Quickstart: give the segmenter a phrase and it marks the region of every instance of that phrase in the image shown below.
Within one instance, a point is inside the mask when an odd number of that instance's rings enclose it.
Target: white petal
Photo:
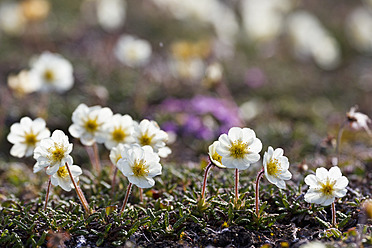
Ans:
[[[341,198],[345,196],[347,192],[347,189],[336,189],[334,192],[334,196],[338,198]]]
[[[277,148],[277,150],[276,148],[273,154],[273,156],[277,158],[278,157],[283,156],[284,152],[285,151],[281,148]]]
[[[284,180],[288,180],[292,178],[292,174],[287,170],[285,171],[280,174],[280,178]]]
[[[255,138],[252,143],[253,144],[249,145],[249,150],[250,152],[259,153],[262,149],[262,142],[257,138]]]
[[[233,141],[240,140],[238,139],[242,140],[243,138],[243,133],[241,128],[237,127],[232,127],[228,132],[228,138]]]
[[[340,178],[341,176],[342,178],[342,174],[340,168],[336,166],[335,166],[331,168],[330,167],[329,174],[329,178],[336,179]]]
[[[310,186],[310,187],[314,187],[318,186],[319,182],[318,184],[318,180],[316,176],[311,174],[311,175],[306,176],[304,180],[306,184]]]
[[[10,153],[12,156],[20,158],[25,156],[26,151],[27,147],[27,146],[21,143],[17,143],[13,145],[10,151]]]
[[[251,153],[244,156],[245,161],[249,163],[249,164],[254,163],[260,160],[260,155],[257,153]]]
[[[326,169],[322,167],[321,168],[317,168],[316,171],[316,177],[320,179],[320,180],[324,180],[328,177],[328,173],[327,169]]]
[[[334,202],[335,198],[333,197],[329,198],[328,198],[322,203],[321,204],[321,205],[326,206],[330,205]]]
[[[345,186],[347,186],[349,182],[347,178],[344,176],[340,176],[342,177],[338,178],[334,186],[334,187],[338,189],[343,189],[347,187]]]
[[[286,189],[286,185],[284,180],[278,180],[276,184],[276,186],[282,189]]]

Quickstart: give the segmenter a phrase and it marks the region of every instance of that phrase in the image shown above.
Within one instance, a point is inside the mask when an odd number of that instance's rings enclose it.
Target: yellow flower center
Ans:
[[[247,143],[244,143],[240,140],[234,142],[233,143],[229,150],[232,157],[236,159],[243,159],[245,155],[249,152],[248,149],[249,149]]]
[[[86,121],[84,126],[87,131],[92,133],[96,131],[98,128],[99,124],[98,124],[96,119],[89,119]]]
[[[47,82],[51,82],[55,80],[55,75],[53,71],[49,69],[45,70],[44,74],[44,78]]]
[[[149,172],[147,167],[145,163],[146,162],[142,160],[140,161],[136,161],[134,165],[132,166],[132,170],[135,176],[140,177],[146,176]]]
[[[152,141],[153,136],[148,136],[148,134],[147,133],[143,134],[139,139],[139,143],[142,145],[140,146],[150,145]]]
[[[55,163],[55,162],[59,162],[63,159],[65,151],[64,147],[62,145],[55,143],[53,147],[49,148],[48,151],[51,155],[47,157],[51,160],[51,161]],[[54,151],[53,149],[54,148]]]
[[[266,167],[267,169],[267,173],[272,176],[276,176],[278,174],[280,167],[277,159],[271,159],[269,163],[267,163]]]
[[[24,141],[26,145],[31,146],[35,146],[37,142],[38,141],[36,136],[35,134],[31,132],[32,133],[29,133],[25,134],[25,141]]]
[[[332,181],[327,178],[326,182],[324,183],[319,183],[321,184],[321,188],[320,190],[324,195],[328,196],[333,195],[334,188],[334,184],[337,182],[333,180]]]
[[[62,178],[66,178],[68,175],[68,171],[66,167],[67,166],[62,166],[64,167],[60,167],[57,172],[58,177]]]
[[[126,132],[123,129],[117,128],[116,127],[112,133],[112,137],[114,141],[119,142],[123,141],[127,136]]]
[[[222,164],[221,159],[223,158],[216,152],[215,151],[212,155],[212,160],[218,161],[218,162]]]

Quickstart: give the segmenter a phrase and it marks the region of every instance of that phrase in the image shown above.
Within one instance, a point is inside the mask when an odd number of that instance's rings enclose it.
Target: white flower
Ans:
[[[10,132],[7,138],[10,143],[14,144],[10,151],[10,155],[21,158],[25,156],[27,157],[32,155],[36,146],[38,146],[41,140],[50,136],[50,131],[46,128],[46,124],[44,120],[40,118],[38,118],[33,121],[28,117],[23,117],[20,121],[20,123],[13,124],[10,128]]]
[[[309,175],[305,178],[305,182],[309,187],[308,191],[304,196],[306,202],[320,204],[325,206],[332,204],[337,196],[339,198],[344,197],[347,191],[346,187],[348,184],[348,180],[344,175],[343,177],[339,167],[335,166],[328,171],[324,168],[318,168],[316,171],[316,175]]]
[[[119,28],[122,27],[125,21],[126,13],[126,1],[122,0],[98,0],[97,3],[97,14],[98,22],[102,28],[108,31],[114,30]]]
[[[66,191],[70,191],[74,187],[67,169],[65,165],[61,167],[59,167],[58,171],[51,176],[51,181],[52,185],[57,186],[59,185],[62,189]],[[75,182],[77,183],[79,181],[79,177],[82,173],[82,171],[80,167],[76,165],[72,165],[68,167],[70,168],[70,170]]]
[[[114,147],[110,150],[109,158],[113,165],[117,166],[117,162],[122,158],[122,155],[121,155],[123,151],[125,146],[127,146],[127,144],[123,144],[121,143]]]
[[[127,115],[123,116],[119,114],[116,114],[112,116],[112,117],[105,125],[104,127],[103,127],[106,133],[106,137],[105,144],[106,148],[110,150],[112,148],[116,146],[120,143],[132,143],[134,142],[134,138],[132,136],[134,128],[133,125],[133,120],[131,116]]]
[[[372,15],[371,10],[363,6],[359,6],[350,13],[346,20],[346,29],[348,37],[351,43],[359,52],[363,52],[370,53],[372,52]]]
[[[27,22],[27,21],[23,13],[23,11],[21,5],[17,2],[11,2],[5,1],[1,3],[0,8],[0,29],[4,31],[6,34],[15,35],[17,36],[22,34],[25,29]]]
[[[350,111],[347,114],[347,118],[348,122],[352,128],[357,130],[364,129],[369,134],[370,134],[370,130],[368,126],[371,122],[371,119],[366,115],[362,113],[358,112],[356,112],[357,108],[357,106],[353,106],[355,107],[351,107]]]
[[[31,61],[31,68],[30,73],[34,74],[35,78],[38,80],[41,85],[41,90],[49,92],[50,91],[64,92],[72,88],[74,82],[73,73],[73,68],[71,63],[59,54],[47,52],[43,52],[39,57]]]
[[[46,173],[49,175],[52,175],[58,171],[59,167],[63,167],[67,163],[72,166],[73,160],[70,154],[72,150],[73,144],[69,143],[68,136],[64,134],[64,132],[60,130],[55,130],[50,138],[46,138],[42,140],[39,145],[35,148],[34,153],[34,159],[38,160],[34,167],[34,174],[42,169],[47,167]]]
[[[253,163],[257,162],[260,158],[259,152],[260,152],[262,148],[262,144],[260,140],[256,136],[254,131],[249,128],[244,128],[234,127],[229,130],[228,134],[223,134],[218,138],[219,144],[216,149],[217,153],[223,158],[221,160],[222,164],[228,168],[235,168],[241,170],[246,169]]]
[[[8,86],[13,90],[20,95],[23,95],[31,93],[39,90],[41,86],[40,81],[38,80],[33,79],[34,75],[25,70],[22,70],[19,74],[15,75],[10,75],[8,78]]]
[[[283,156],[284,151],[280,148],[275,149],[275,151],[270,145],[268,149],[268,150],[264,155],[263,159],[263,163],[265,175],[269,182],[284,190],[286,187],[284,180],[288,180],[291,179],[292,175],[288,170],[289,166],[289,162],[287,157]]]
[[[137,144],[130,145],[124,146],[124,149],[122,153],[122,158],[117,162],[117,166],[120,171],[128,178],[129,182],[134,184],[140,188],[147,188],[152,187],[155,183],[153,177],[161,174],[162,168],[159,162],[160,158],[157,153],[156,154],[150,146],[141,147]]]
[[[219,141],[214,141],[212,145],[210,145],[208,149],[209,151],[208,155],[213,164],[220,168],[226,168],[223,164],[222,166],[221,159],[222,157],[217,153],[216,148],[219,144]]]
[[[150,121],[144,118],[140,123],[134,122],[134,131],[133,135],[135,142],[141,146],[145,146],[148,145],[152,147],[154,151],[161,157],[167,157],[171,152],[170,148],[165,145],[168,139],[168,135],[165,131],[161,130],[157,123],[154,121]]]
[[[312,241],[314,242],[310,242],[300,246],[300,248],[326,248],[328,247],[324,244],[318,241]]]
[[[149,61],[152,51],[151,46],[149,42],[145,40],[139,39],[133,36],[127,35],[122,35],[117,42],[114,49],[114,53],[118,60],[127,66],[132,67],[139,67],[145,65]]]
[[[106,134],[104,128],[104,126],[108,120],[110,120],[113,114],[111,110],[107,107],[103,108],[100,106],[95,106],[89,107],[84,104],[80,104],[72,114],[72,120],[73,124],[69,127],[69,131],[72,136],[76,138],[80,138],[81,143],[86,146],[92,146],[95,142],[100,143],[104,143],[106,138]]]

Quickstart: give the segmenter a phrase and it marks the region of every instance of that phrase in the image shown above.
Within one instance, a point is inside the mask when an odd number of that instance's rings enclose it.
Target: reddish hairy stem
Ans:
[[[118,170],[118,167],[115,166],[115,169],[113,174],[112,183],[112,188],[111,193],[113,197],[114,194],[115,187],[116,183],[116,178]]]
[[[76,183],[73,177],[69,167],[68,163],[65,163],[66,167],[69,173],[70,178],[73,184],[79,198],[84,208],[86,213],[90,213],[90,211],[88,203],[85,197],[80,188]]]
[[[207,178],[208,173],[213,165],[212,163],[209,163],[206,168],[205,170],[203,184],[201,196],[201,199],[204,199],[205,191],[206,188]]]
[[[125,199],[124,199],[122,207],[120,211],[120,215],[122,215],[122,213],[123,213],[127,203],[130,193],[132,187],[132,183],[129,183],[126,193]]]
[[[259,219],[260,216],[259,215],[259,185],[260,180],[262,177],[264,173],[264,168],[262,168],[262,169],[258,174],[256,178],[256,182],[255,195],[255,211],[256,215]]]
[[[239,170],[237,169],[235,169],[235,204],[237,204],[239,196],[238,190],[239,182]]]
[[[96,169],[99,174],[101,173],[101,164],[99,156],[98,146],[96,142],[93,145],[94,154]]]
[[[51,176],[49,176],[47,188],[45,201],[44,210],[45,212],[46,210],[49,198],[50,189],[51,185]]]
[[[332,225],[335,229],[336,227],[336,215],[335,202],[333,202],[331,206],[332,214]]]

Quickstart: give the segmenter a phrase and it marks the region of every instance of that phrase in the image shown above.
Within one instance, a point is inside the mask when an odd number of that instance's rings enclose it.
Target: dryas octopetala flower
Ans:
[[[117,162],[117,166],[120,171],[128,178],[129,182],[135,185],[140,188],[147,188],[152,187],[155,183],[153,177],[161,174],[162,168],[161,164],[159,163],[160,159],[157,153],[156,154],[150,146],[141,147],[137,144],[133,144],[124,146],[122,153],[122,158]]]
[[[344,175],[343,177],[339,167],[335,166],[328,171],[324,168],[318,168],[316,171],[316,175],[309,175],[305,178],[305,182],[309,187],[308,191],[304,197],[306,202],[320,204],[324,206],[329,205],[333,203],[336,197],[339,198],[344,197],[347,191],[346,187],[348,184],[348,180]]]
[[[31,69],[28,73],[33,74],[34,79],[40,81],[35,84],[41,84],[41,91],[51,91],[64,92],[72,88],[74,82],[73,73],[73,68],[71,63],[59,54],[47,52],[43,52],[40,56],[35,59],[31,60]]]
[[[114,147],[110,150],[109,158],[113,165],[117,166],[117,162],[122,158],[122,153],[124,149],[125,146],[127,146],[127,144],[123,144],[121,143]]]
[[[114,53],[117,59],[122,63],[127,66],[132,67],[139,67],[145,65],[149,61],[152,51],[151,46],[149,42],[145,40],[136,38],[136,37],[129,35],[122,35],[117,42],[114,49]]]
[[[50,131],[46,128],[46,124],[43,119],[39,118],[32,120],[28,117],[24,117],[20,119],[20,123],[14,123],[10,128],[10,132],[7,138],[9,142],[13,144],[13,146],[10,151],[10,155],[21,158],[25,156],[27,157],[32,155],[36,146],[38,146],[41,140],[50,136]]]
[[[104,128],[106,135],[105,145],[107,149],[111,149],[121,143],[125,143],[129,144],[134,142],[134,138],[132,136],[133,130],[134,130],[132,117],[128,115],[123,116],[119,114],[116,114],[112,116],[112,118],[105,124]]]
[[[100,143],[104,143],[106,138],[104,126],[108,120],[110,120],[113,114],[111,110],[107,107],[95,106],[89,107],[82,103],[75,110],[72,115],[72,120],[73,124],[69,127],[69,131],[72,136],[80,139],[81,143],[86,146],[92,146],[95,142]]]
[[[286,187],[284,180],[288,180],[291,179],[292,175],[288,170],[289,166],[289,162],[287,157],[283,156],[284,152],[282,148],[278,148],[274,150],[271,146],[269,146],[268,151],[264,153],[263,161],[264,171],[265,175],[269,182],[284,190]]]
[[[56,186],[60,186],[63,190],[68,191],[75,187],[74,186],[72,182],[68,171],[66,167],[66,165],[59,167],[58,171],[51,176],[51,181],[52,185]],[[76,165],[70,165],[69,168],[73,177],[75,182],[79,182],[79,177],[82,173],[82,171],[80,167]]]
[[[216,149],[217,153],[223,158],[221,160],[222,164],[228,168],[233,168],[241,170],[246,169],[253,163],[257,162],[260,158],[259,152],[260,152],[262,148],[262,144],[260,140],[256,136],[254,131],[249,128],[244,128],[234,127],[229,130],[228,134],[221,134],[218,140],[219,144]]]
[[[55,130],[50,138],[46,138],[42,140],[39,145],[35,148],[34,153],[34,157],[37,161],[33,168],[34,174],[44,168],[47,168],[45,172],[49,175],[52,175],[58,171],[60,167],[64,167],[67,162],[70,167],[73,163],[73,158],[69,155],[72,150],[73,144],[69,143],[68,136],[64,134],[64,132],[60,130]]]
[[[37,80],[33,79],[34,75],[29,73],[30,72],[26,70],[22,70],[19,74],[15,75],[9,75],[8,80],[8,85],[14,92],[20,96],[22,96],[39,90],[41,86],[39,80]]]
[[[210,145],[208,149],[209,151],[209,153],[208,154],[211,161],[214,165],[220,168],[226,168],[221,162],[222,157],[217,153],[216,148],[219,144],[219,141],[214,141],[212,145]]]
[[[346,114],[348,123],[351,127],[352,128],[356,130],[364,129],[369,134],[371,132],[368,125],[369,124],[371,123],[371,119],[366,115],[362,113],[358,112],[356,112],[357,108],[357,106],[353,106],[355,107],[351,107],[350,111]]]
[[[168,135],[165,131],[161,130],[157,123],[157,122],[144,119],[140,123],[134,122],[134,134],[133,132],[134,141],[141,146],[145,146],[148,145],[152,147],[154,151],[161,157],[167,157],[171,152],[170,148],[165,145],[168,139]]]

